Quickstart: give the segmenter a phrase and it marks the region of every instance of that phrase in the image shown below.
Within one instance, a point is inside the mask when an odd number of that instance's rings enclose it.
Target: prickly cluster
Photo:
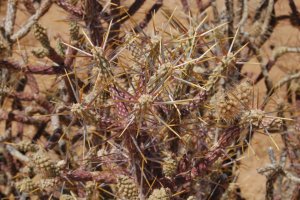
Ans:
[[[39,41],[44,48],[48,49],[50,47],[50,43],[47,33],[46,29],[37,23],[36,23],[33,28],[34,28],[34,34],[35,38]]]
[[[177,163],[176,159],[173,158],[171,154],[171,153],[167,152],[169,153],[166,153],[166,155],[163,159],[162,165],[163,173],[164,173],[166,177],[171,177],[176,174],[177,167]]]
[[[127,176],[121,175],[118,179],[117,185],[118,191],[119,194],[122,199],[128,199],[137,200],[139,199],[138,192],[136,184],[133,179]]]
[[[63,194],[65,195],[61,195],[59,199],[60,200],[74,200],[74,197],[71,195]]]
[[[151,195],[149,196],[148,200],[168,200],[172,199],[170,197],[170,195],[171,197],[170,192],[168,188],[163,188],[163,187],[159,189],[154,189]]]
[[[41,190],[53,190],[58,185],[59,181],[57,178],[50,178],[46,179],[41,179],[39,186]]]
[[[268,116],[264,111],[256,109],[252,109],[254,110],[245,111],[242,116],[240,120],[244,123],[249,123],[253,125],[262,129],[271,129],[273,128],[279,130],[282,128],[283,121],[281,118],[271,117],[273,116]]]
[[[41,171],[41,172],[47,176],[51,177],[55,177],[58,176],[59,172],[59,169],[54,162],[46,153],[41,150],[33,154],[32,158],[32,162],[34,163],[36,168]]]
[[[34,145],[31,141],[25,140],[22,141],[16,144],[16,148],[21,151],[24,152],[35,152],[39,150],[39,146],[35,144]]]
[[[41,48],[33,50],[32,51],[33,55],[37,57],[38,58],[43,58],[49,55],[49,51],[48,53],[47,49]]]
[[[25,178],[20,181],[16,182],[16,188],[21,192],[29,193],[33,193],[34,191],[38,189],[38,185],[33,182],[30,178]]]
[[[78,25],[77,22],[72,22],[71,21],[69,30],[70,34],[70,38],[72,42],[78,42],[78,41],[80,38],[80,32],[79,32],[80,30]]]
[[[220,116],[220,118],[227,122],[232,122],[240,117],[244,110],[248,110],[251,102],[252,87],[251,86],[248,82],[244,82],[239,84],[235,87],[230,90],[225,92],[218,98],[216,108],[217,112],[217,116]]]

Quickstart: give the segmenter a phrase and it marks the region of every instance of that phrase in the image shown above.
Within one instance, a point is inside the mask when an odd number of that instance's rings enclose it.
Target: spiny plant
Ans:
[[[284,189],[283,179],[295,182],[288,191],[296,191],[299,187],[299,170],[295,164],[298,160],[297,115],[287,112],[298,100],[299,87],[286,94],[290,101],[279,103],[270,113],[267,109],[278,89],[286,85],[297,85],[300,76],[299,72],[293,72],[274,84],[268,73],[280,56],[287,53],[299,53],[299,47],[279,47],[274,49],[272,58],[268,60],[262,56],[261,47],[270,37],[278,21],[288,18],[275,15],[275,0],[263,1],[256,8],[253,19],[249,17],[247,1],[224,0],[225,11],[219,10],[215,1],[197,1],[199,12],[195,14],[188,1],[181,0],[184,10],[190,14],[181,19],[173,9],[165,6],[162,0],[156,0],[140,22],[134,16],[147,1],[135,0],[128,8],[118,0],[105,1],[89,0],[66,1],[62,0],[23,1],[7,0],[6,13],[0,36],[1,105],[0,120],[5,122],[4,133],[1,137],[1,185],[6,189],[0,195],[7,197],[50,199],[146,199],[236,199],[240,198],[236,169],[239,164],[239,155],[250,147],[253,135],[261,132],[273,139],[272,134],[281,133],[284,142],[286,154],[292,164],[289,172],[284,168],[285,159],[278,165],[272,161],[272,166],[259,172],[268,176],[266,197],[270,199],[277,195],[274,191],[275,177],[280,176],[281,185]],[[48,28],[38,21],[54,3],[70,15],[64,27],[69,27],[68,38],[54,39],[48,35]],[[31,51],[37,62],[33,65],[29,59],[18,60],[14,52],[20,40],[31,31],[39,46]],[[261,72],[254,82],[241,72],[244,64],[254,57],[260,62]],[[25,25],[15,32],[16,12],[23,7],[31,15]],[[259,97],[256,92],[257,84],[263,77],[265,81],[266,93],[261,104],[253,105]],[[50,88],[41,91],[37,75],[54,78]],[[290,1],[292,12],[288,19],[295,21],[296,15],[294,2]],[[165,20],[159,25],[155,17],[159,11]],[[29,125],[35,127],[34,131],[26,131]],[[153,21],[153,29],[147,29],[147,25]],[[210,12],[208,8],[212,8],[212,18],[207,17]]]

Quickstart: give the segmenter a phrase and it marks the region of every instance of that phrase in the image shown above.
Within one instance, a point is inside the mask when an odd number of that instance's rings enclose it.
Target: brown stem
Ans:
[[[96,0],[86,0],[85,3],[85,13],[84,20],[89,33],[90,40],[92,41],[93,45],[98,46],[102,43],[103,39],[103,28],[99,19],[98,18],[98,13],[101,13],[103,8],[100,3]]]
[[[50,149],[54,148],[55,146],[58,142],[63,134],[63,130],[60,123],[59,115],[56,112],[55,114],[51,116],[51,126],[53,130],[53,132],[48,141],[45,148],[49,150]]]
[[[211,6],[212,1],[209,1],[205,3],[204,4],[202,0],[196,0],[197,6],[200,13],[207,9],[207,8]]]
[[[291,14],[291,24],[295,26],[299,26],[300,24],[300,14],[298,10],[297,9],[295,2],[293,0],[289,0],[289,5],[291,9],[292,13]]]
[[[232,38],[234,35],[234,17],[233,4],[233,0],[225,0],[226,11],[227,13],[228,31],[227,29],[228,38]],[[229,39],[229,43],[230,45],[233,39]]]
[[[205,158],[200,159],[198,163],[195,167],[192,168],[191,173],[192,176],[200,176],[204,175],[208,170],[209,172],[209,167],[218,159],[223,156],[226,149],[226,148],[239,138],[241,130],[239,126],[234,125],[225,129],[220,138],[214,148],[209,151],[204,157]]]
[[[14,121],[26,124],[39,125],[40,123],[49,121],[48,117],[39,117],[39,119],[33,118],[35,117],[30,117],[25,115],[24,112],[17,111],[13,111],[7,112],[1,109],[0,110],[0,120],[3,120]]]
[[[190,12],[189,4],[187,0],[181,0],[181,3],[183,7],[184,12],[187,14]]]
[[[127,20],[132,16],[142,7],[146,0],[135,0],[135,1],[126,12],[119,17],[119,19],[118,23],[122,24],[123,23]]]
[[[135,32],[141,32],[148,24],[151,20],[153,16],[153,14],[157,12],[163,5],[163,0],[156,0],[156,2],[147,13],[145,17],[134,29]]]
[[[61,74],[65,73],[64,68],[59,66],[40,66],[32,65],[24,66],[24,67],[19,64],[18,63],[6,60],[0,60],[0,68],[6,68],[10,70],[14,70],[21,71],[25,73],[34,74],[41,74],[46,75],[57,74]]]
[[[39,88],[36,78],[31,74],[26,74],[26,77],[28,81],[27,80],[27,84],[30,88],[32,92],[32,93],[36,94],[39,93]]]
[[[109,36],[109,41],[113,40],[117,40],[119,39],[119,35],[121,24],[118,20],[119,19],[120,11],[120,7],[121,5],[120,0],[111,0],[112,3],[111,8],[111,14],[113,17],[113,18],[110,35]],[[116,45],[114,43],[113,48],[114,48],[118,45]]]
[[[36,22],[37,21],[49,10],[52,4],[52,0],[47,0],[45,1],[44,1],[34,15],[33,15],[28,19],[24,25],[22,25],[20,29],[10,37],[10,41],[13,42],[14,42],[21,39],[22,38],[27,35],[31,28]]]
[[[78,8],[74,6],[70,3],[65,0],[57,0],[56,3],[59,6],[72,15],[78,17],[78,18],[82,18],[84,15],[84,13],[82,9],[80,8]]]
[[[62,65],[64,64],[64,60],[59,54],[58,56],[57,52],[51,47],[48,48],[49,54],[46,56],[55,63],[60,64],[58,65]]]

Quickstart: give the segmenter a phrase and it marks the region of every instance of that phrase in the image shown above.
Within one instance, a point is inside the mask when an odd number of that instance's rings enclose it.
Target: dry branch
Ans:
[[[72,5],[72,4],[65,0],[57,0],[56,3],[56,4],[62,8],[70,14],[81,19],[83,18],[84,14],[83,10],[80,8],[78,8]]]
[[[7,11],[5,20],[4,25],[4,29],[7,37],[9,37],[13,32],[13,30],[15,23],[16,16],[17,6],[18,1],[16,0],[8,0],[7,3]]]
[[[139,23],[134,29],[135,32],[141,32],[148,24],[152,18],[155,13],[163,6],[163,0],[156,0],[155,4],[153,4],[153,5],[149,11],[147,13],[144,19],[140,22]]]
[[[16,42],[18,40],[22,39],[30,30],[33,25],[49,10],[52,4],[52,0],[48,0],[44,1],[34,15],[33,15],[27,20],[25,24],[21,26],[22,28],[20,29],[10,37],[10,41],[12,42]]]

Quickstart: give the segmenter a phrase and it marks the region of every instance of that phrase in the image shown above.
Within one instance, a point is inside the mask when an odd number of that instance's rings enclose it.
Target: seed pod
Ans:
[[[98,189],[97,191],[97,186],[98,186],[96,182],[95,182],[90,181],[86,183],[85,191],[86,193],[86,200],[100,199]]]
[[[41,190],[45,190],[53,188],[59,183],[59,180],[56,178],[51,178],[49,179],[44,179],[40,180],[39,184],[41,189]]]
[[[34,144],[33,144],[29,141],[23,141],[19,142],[17,145],[16,143],[16,147],[19,151],[26,152],[35,152],[39,150],[39,149],[38,145]]]
[[[70,27],[69,29],[71,42],[74,43],[78,42],[78,41],[80,37],[79,31],[79,27],[77,23],[78,22],[72,22],[70,23]]]
[[[59,199],[60,200],[75,200],[75,199],[72,195],[62,194]]]
[[[31,51],[33,55],[37,58],[43,58],[48,56],[49,55],[49,51],[47,49],[43,48],[38,48],[40,49],[36,49]]]
[[[17,189],[21,192],[29,193],[39,188],[38,187],[32,180],[32,179],[29,178],[25,178],[20,181],[15,183]]]
[[[239,84],[228,92],[226,92],[219,97],[218,96],[216,112],[217,110],[217,116],[226,122],[229,123],[233,122],[236,119],[240,118],[244,109],[248,110],[251,102],[251,95],[252,91],[251,86],[248,82],[244,82],[240,84]]]
[[[57,42],[56,49],[58,54],[63,57],[65,56],[66,46],[62,43],[61,39],[58,39]]]
[[[127,176],[123,175],[121,175],[118,179],[117,186],[120,197],[127,200],[128,199],[133,200],[137,200],[139,199],[138,195],[138,191],[135,183],[133,179]]]
[[[177,161],[172,157],[171,153],[166,153],[166,157],[163,160],[162,166],[163,172],[164,173],[166,177],[170,177],[174,176],[175,172],[176,174],[177,166]]]
[[[224,94],[220,99],[217,105],[217,117],[218,117],[228,123],[230,123],[236,119],[239,115],[240,113],[240,108],[239,103],[236,99],[232,98],[226,94]]]
[[[252,93],[252,88],[249,82],[245,81],[238,85],[236,87],[232,92],[234,94],[231,94],[243,107],[248,108],[250,106]]]
[[[196,200],[198,199],[194,196],[190,196],[186,199],[189,200]]]
[[[50,42],[46,32],[46,29],[41,26],[37,23],[36,23],[33,28],[34,28],[34,33],[35,37],[41,44],[44,48],[49,49],[50,47]]]
[[[167,188],[162,188],[158,189],[154,189],[152,193],[149,197],[148,200],[168,200],[172,199],[169,197],[171,196],[170,194],[170,190]]]
[[[33,154],[32,160],[34,164],[35,164],[38,169],[39,170],[45,174],[45,175],[50,177],[54,177],[59,175],[59,169],[49,157],[46,153],[41,150]]]

